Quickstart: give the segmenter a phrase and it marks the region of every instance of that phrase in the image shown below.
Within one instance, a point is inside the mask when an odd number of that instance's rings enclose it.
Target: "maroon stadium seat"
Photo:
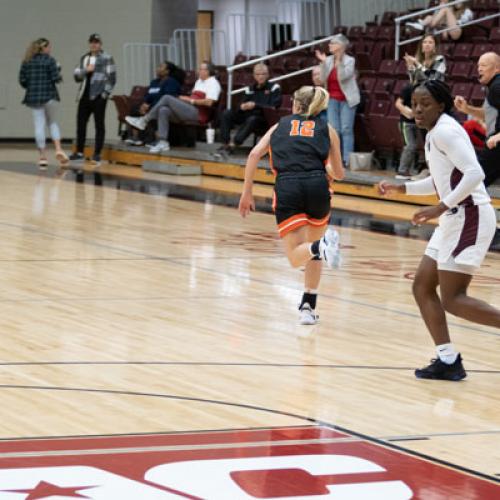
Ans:
[[[467,82],[458,82],[453,85],[452,90],[452,95],[455,96],[459,95],[463,97],[468,101],[470,98],[473,88],[473,83]]]
[[[473,48],[474,47],[472,43],[457,43],[453,52],[453,61],[468,61],[470,60]]]
[[[472,52],[471,57],[473,60],[477,61],[481,55],[492,50],[493,50],[493,45],[490,43],[478,43],[480,44],[475,44]]]
[[[460,62],[455,62],[451,71],[450,76],[454,81],[469,81],[471,72],[474,70],[474,64],[469,61],[458,61]]]
[[[474,84],[470,99],[471,104],[475,106],[482,106],[483,103],[485,98],[485,89],[482,85],[478,84]]]
[[[381,61],[381,62],[378,69],[378,75],[381,77],[394,77],[396,73],[396,71],[397,67],[399,63],[400,62],[393,59],[385,59]]]

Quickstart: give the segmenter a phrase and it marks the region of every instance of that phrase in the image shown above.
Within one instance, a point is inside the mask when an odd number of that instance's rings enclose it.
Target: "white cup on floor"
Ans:
[[[206,131],[206,140],[207,144],[213,144],[214,142],[215,134],[215,130],[212,128],[207,128]]]

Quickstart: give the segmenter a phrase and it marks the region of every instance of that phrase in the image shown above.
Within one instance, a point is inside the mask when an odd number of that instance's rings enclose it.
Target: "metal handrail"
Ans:
[[[288,78],[309,72],[313,71],[311,70],[316,66],[310,66],[312,67],[305,68],[283,75],[282,75],[269,79],[269,82],[272,83],[280,81],[284,79]],[[233,91],[231,95],[235,95],[243,92],[249,89],[249,85],[244,87],[240,88]]]
[[[396,25],[395,30],[395,60],[399,60],[400,52],[400,46],[407,45],[421,39],[422,35],[400,42],[401,30],[401,21],[421,16],[441,9],[444,5],[439,5],[437,6],[401,16],[394,19]],[[495,18],[500,16],[500,12],[496,14],[493,14],[467,22],[458,26],[460,28],[480,23],[486,20]],[[441,30],[434,31],[433,34],[437,35],[439,34],[457,29],[456,27],[450,28],[448,27]],[[456,0],[446,4],[446,7],[453,6],[468,0]]]
[[[227,67],[228,77],[227,100],[227,108],[231,110],[231,96],[237,93],[243,92],[247,87],[234,91],[232,90],[233,84],[233,72],[236,70],[257,64],[257,63],[292,53],[296,52],[305,48],[308,48],[316,45],[320,45],[331,39],[333,35],[323,38],[274,53]],[[272,81],[276,81],[307,72],[313,67],[300,70],[269,80]]]

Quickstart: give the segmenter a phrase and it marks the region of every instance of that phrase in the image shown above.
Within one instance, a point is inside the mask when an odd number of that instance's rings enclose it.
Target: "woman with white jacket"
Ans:
[[[341,139],[343,163],[348,166],[350,154],[354,149],[354,124],[356,109],[360,101],[360,92],[356,80],[355,59],[345,53],[350,41],[343,34],[337,34],[331,38],[329,44],[330,56],[318,50],[316,52],[316,56],[320,62],[321,72],[321,78],[324,82],[330,97],[327,113],[329,123],[334,127]]]

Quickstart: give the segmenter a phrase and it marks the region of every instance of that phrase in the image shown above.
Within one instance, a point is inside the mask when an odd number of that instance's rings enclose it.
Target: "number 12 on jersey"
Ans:
[[[290,136],[314,137],[315,122],[311,120],[304,121],[296,120],[292,120],[291,125]]]

